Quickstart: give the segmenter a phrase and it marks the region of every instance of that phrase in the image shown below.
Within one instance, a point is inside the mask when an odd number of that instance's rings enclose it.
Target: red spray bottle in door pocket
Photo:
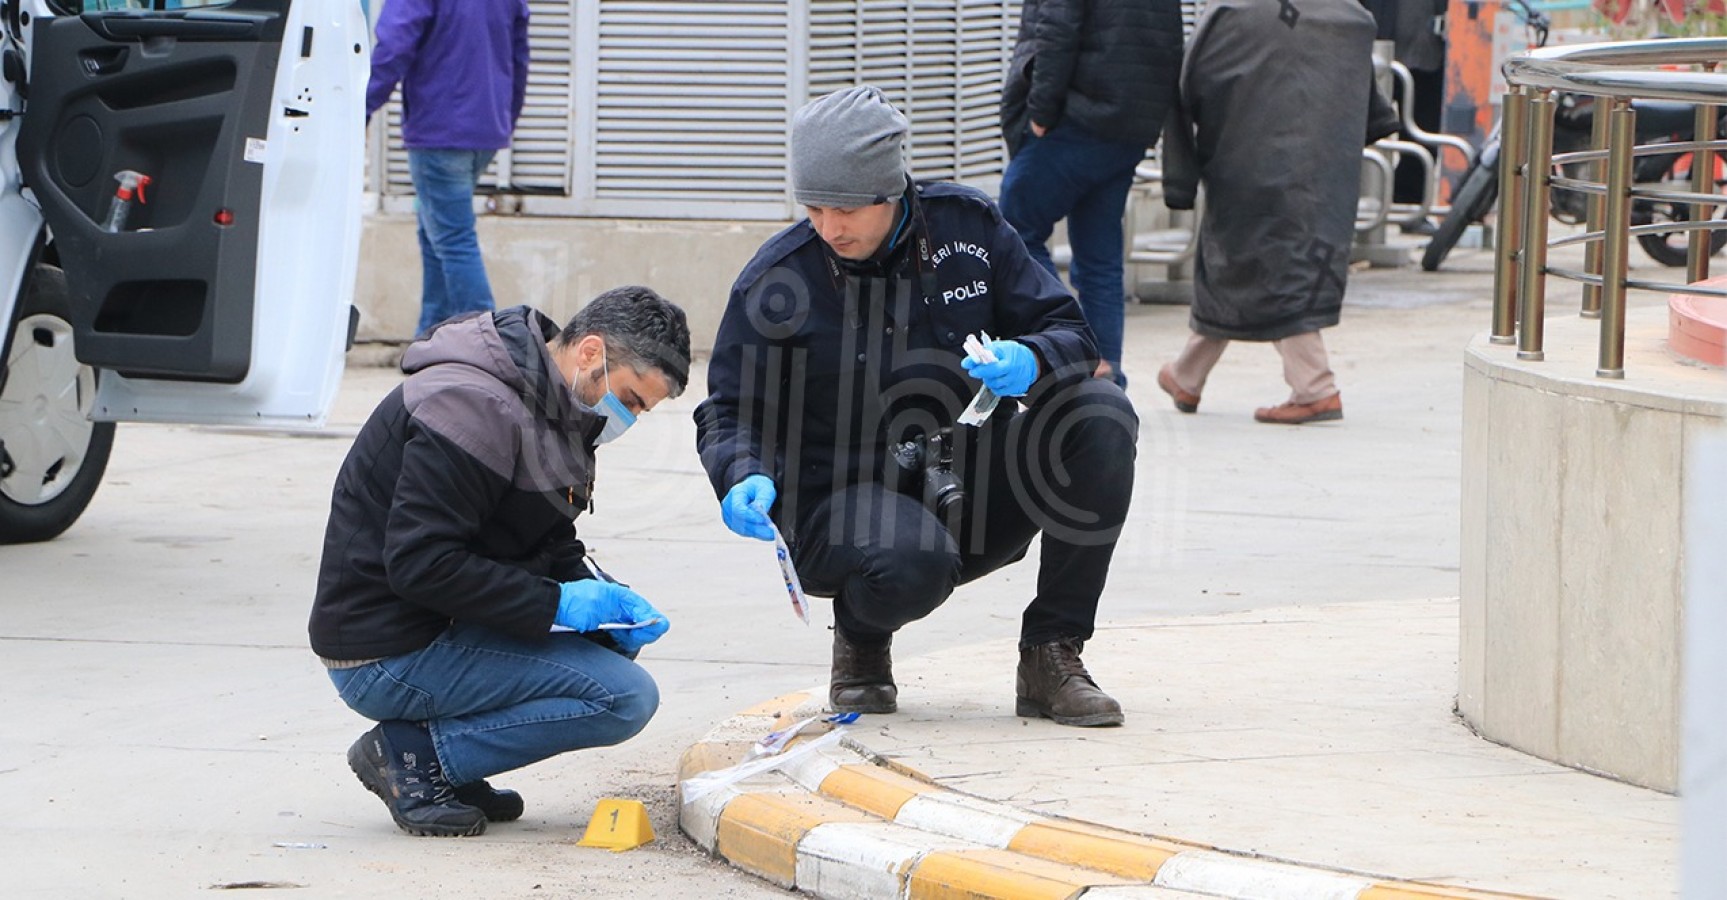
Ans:
[[[124,230],[134,197],[140,205],[146,202],[144,190],[152,181],[150,176],[129,169],[120,171],[114,176],[119,185],[111,202],[106,220],[103,226],[104,230],[111,233],[117,233]]]

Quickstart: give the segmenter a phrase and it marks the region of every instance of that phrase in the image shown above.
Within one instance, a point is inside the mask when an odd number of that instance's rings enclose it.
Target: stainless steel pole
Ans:
[[[1609,116],[1605,113],[1608,102],[1606,97],[1596,97],[1593,102],[1597,115],[1593,115],[1591,149],[1605,152],[1608,147],[1608,132]],[[1601,290],[1599,284],[1584,284],[1580,316],[1586,318],[1600,318]],[[1603,196],[1590,193],[1586,198],[1586,231],[1599,233],[1603,226]],[[1585,270],[1588,274],[1600,276],[1603,251],[1602,240],[1592,240],[1585,245]],[[1599,183],[1604,182],[1607,163],[1605,158],[1589,163],[1590,180]]]
[[[1524,164],[1525,129],[1529,99],[1525,88],[1513,87],[1505,94],[1502,107],[1499,179],[1500,184],[1498,225],[1499,233],[1496,240],[1494,307],[1490,342],[1500,344],[1514,344],[1523,212],[1521,171]]]
[[[1627,277],[1633,153],[1635,146],[1635,110],[1628,99],[1615,98],[1611,105],[1609,131],[1609,156],[1607,165],[1604,228],[1602,315],[1597,375],[1606,378],[1624,378],[1625,297]]]
[[[1693,230],[1689,235],[1687,262],[1687,280],[1692,284],[1709,278],[1711,246],[1714,235],[1713,230]],[[1715,192],[1715,151],[1710,148],[1693,152],[1691,170],[1691,191],[1699,194]],[[1696,107],[1694,119],[1694,136],[1697,141],[1712,140],[1715,135],[1719,108],[1708,104],[1701,104]],[[1691,206],[1691,221],[1699,223],[1709,221],[1713,215],[1713,204],[1698,203]],[[1712,70],[1714,65],[1706,65],[1705,70]]]
[[[1543,356],[1543,329],[1545,290],[1553,127],[1557,104],[1550,92],[1544,91],[1528,102],[1527,139],[1527,159],[1522,186],[1523,209],[1519,296],[1518,359],[1541,360]]]

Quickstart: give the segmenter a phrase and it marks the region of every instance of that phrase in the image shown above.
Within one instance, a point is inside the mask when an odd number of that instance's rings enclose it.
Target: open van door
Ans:
[[[24,4],[28,75],[17,151],[23,185],[39,205],[49,240],[41,258],[63,269],[72,342],[78,362],[98,370],[90,418],[99,421],[142,421],[281,426],[320,425],[334,397],[355,322],[351,301],[358,255],[364,143],[364,94],[369,68],[369,31],[359,0],[36,0]]]
[[[0,543],[48,540],[80,517],[100,482],[118,420],[284,427],[320,425],[337,390],[355,319],[351,301],[359,244],[365,89],[369,66],[369,31],[358,0],[0,0],[0,413]]]

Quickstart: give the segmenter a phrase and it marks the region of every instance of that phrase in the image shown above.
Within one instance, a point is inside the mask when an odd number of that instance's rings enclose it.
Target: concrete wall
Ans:
[[[698,352],[710,349],[730,286],[757,248],[786,223],[623,220],[480,216],[479,236],[495,298],[500,307],[529,303],[562,323],[594,294],[625,284],[646,284],[683,307],[689,315],[693,346]],[[361,312],[359,341],[407,341],[418,321],[421,267],[413,217],[380,214],[367,217],[364,227],[355,302]]]
[[[1638,309],[1628,324],[1626,380],[1613,382],[1594,377],[1597,324],[1570,316],[1548,320],[1545,362],[1518,362],[1514,348],[1477,341],[1466,356],[1462,498],[1462,633],[1459,708],[1466,720],[1486,737],[1538,756],[1669,792],[1677,788],[1683,601],[1683,504],[1687,448],[1697,433],[1720,427],[1727,412],[1727,381],[1718,370],[1680,363],[1666,351],[1664,309]]]
[[[1687,568],[1687,635],[1684,682],[1707,689],[1685,691],[1681,791],[1683,796],[1682,841],[1682,896],[1690,900],[1727,899],[1727,857],[1720,849],[1727,846],[1727,693],[1719,689],[1727,680],[1727,656],[1721,653],[1721,636],[1727,633],[1727,556],[1720,552],[1727,544],[1727,433],[1716,433],[1694,443],[1689,451],[1686,549],[1691,563]]]

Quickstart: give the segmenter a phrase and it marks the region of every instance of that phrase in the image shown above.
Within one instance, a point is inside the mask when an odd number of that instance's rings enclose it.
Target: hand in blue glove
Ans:
[[[560,584],[561,593],[555,623],[579,632],[598,631],[600,625],[608,623],[637,623],[658,619],[658,623],[640,628],[612,630],[608,632],[621,649],[632,653],[663,635],[669,630],[669,619],[646,600],[623,585],[597,579],[585,579]]]
[[[743,479],[729,490],[722,502],[722,519],[729,529],[740,536],[771,541],[774,534],[769,512],[778,494],[773,482],[767,475],[755,474]]]
[[[998,396],[1007,397],[1017,397],[1025,395],[1037,377],[1039,366],[1035,353],[1026,345],[1017,341],[993,340],[986,345],[996,358],[996,363],[977,363],[968,356],[960,363],[968,374],[980,380]]]
[[[651,613],[649,619],[657,617],[658,621],[651,625],[639,628],[614,630],[607,632],[619,649],[632,657],[647,645],[656,641],[669,630],[669,619],[650,605],[643,602]]]

